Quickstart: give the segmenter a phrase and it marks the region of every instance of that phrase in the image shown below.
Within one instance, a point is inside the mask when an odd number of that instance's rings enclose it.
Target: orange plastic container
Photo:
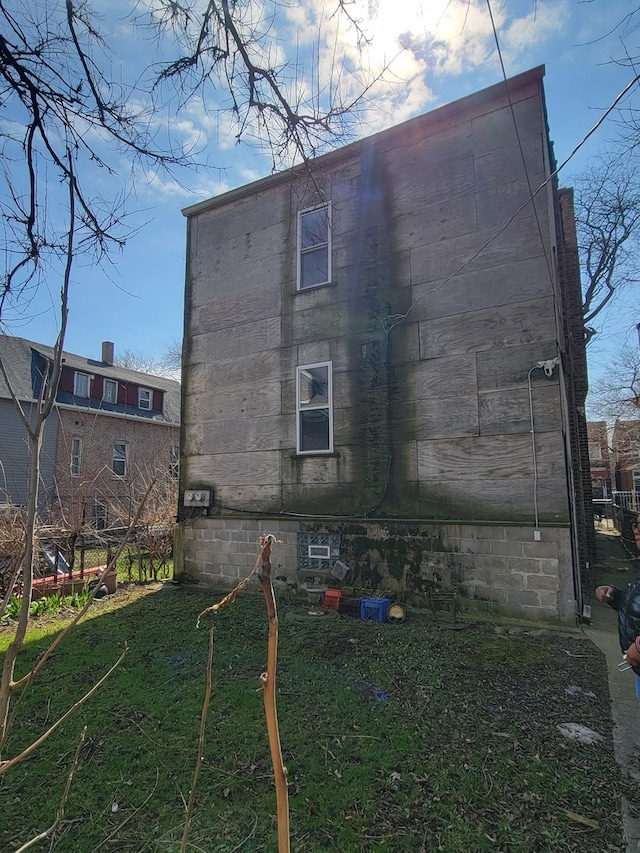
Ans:
[[[339,610],[340,600],[342,596],[342,592],[340,590],[332,589],[327,589],[325,593],[324,600],[324,607],[328,609]]]

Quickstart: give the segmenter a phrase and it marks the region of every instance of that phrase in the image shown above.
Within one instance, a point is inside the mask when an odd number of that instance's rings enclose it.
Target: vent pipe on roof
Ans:
[[[114,343],[109,341],[102,341],[102,362],[107,365],[112,366],[114,362]]]

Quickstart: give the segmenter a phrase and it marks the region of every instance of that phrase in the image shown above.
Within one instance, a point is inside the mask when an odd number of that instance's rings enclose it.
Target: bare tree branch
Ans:
[[[597,317],[621,289],[640,281],[640,256],[638,252],[640,232],[640,178],[633,167],[615,155],[601,159],[596,166],[576,179],[574,200],[583,283],[583,314],[585,323],[589,323]],[[588,333],[591,338],[597,331],[588,326]]]
[[[624,347],[607,366],[606,370],[590,390],[590,407],[596,416],[610,423],[620,420],[630,420],[640,418],[640,351],[635,347]]]

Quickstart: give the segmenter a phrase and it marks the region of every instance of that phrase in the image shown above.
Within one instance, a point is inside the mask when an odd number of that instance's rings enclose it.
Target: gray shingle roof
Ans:
[[[153,419],[176,424],[180,422],[180,385],[178,381],[132,370],[64,351],[63,356],[64,364],[76,370],[152,389],[164,391],[164,406],[162,415],[147,412],[131,407],[126,407],[126,414],[143,419]],[[0,355],[14,391],[20,401],[30,401],[34,399],[32,380],[32,364],[34,351],[49,359],[53,358],[53,347],[16,337],[0,335]],[[11,396],[3,375],[0,371],[0,398],[10,398]],[[73,404],[74,396],[59,392],[58,399],[66,404]],[[82,407],[87,408],[86,401]]]

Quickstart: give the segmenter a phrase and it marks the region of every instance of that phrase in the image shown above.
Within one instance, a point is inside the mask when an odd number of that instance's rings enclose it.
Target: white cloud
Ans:
[[[242,28],[262,36],[251,49],[256,62],[280,72],[284,92],[293,107],[321,112],[357,104],[346,118],[347,139],[363,136],[400,122],[433,107],[444,81],[464,80],[464,74],[493,66],[498,80],[494,36],[485,0],[353,0],[341,10],[336,0],[300,0],[283,4],[268,0],[248,0],[242,7]],[[255,113],[247,118],[230,110],[230,97],[224,81],[214,80],[211,85],[182,105],[177,121],[150,113],[158,140],[171,137],[179,146],[212,161],[195,189],[192,175],[184,178],[194,193],[212,195],[264,175],[284,161],[255,154],[266,138]],[[547,0],[532,7],[531,0],[510,0],[500,3],[495,0],[493,13],[509,74],[523,70],[522,57],[533,47],[551,38],[566,24],[570,0]],[[180,183],[157,174],[146,176],[143,191],[186,202],[189,195]],[[144,104],[131,102],[128,107],[144,112]],[[144,0],[149,9],[156,0]],[[251,162],[251,146],[256,160]]]
[[[385,125],[390,114],[396,122],[429,107],[434,100],[433,85],[444,77],[455,78],[475,69],[482,69],[495,57],[495,43],[492,25],[485,0],[357,0],[344,6],[368,40],[358,39],[356,30],[343,15],[330,13],[337,7],[322,0],[304,0],[304,3],[286,8],[285,13],[299,41],[319,59],[317,77],[339,90],[346,101],[361,87],[373,79],[386,67],[385,80],[374,83],[369,91],[370,105],[366,111],[370,121],[374,112],[381,113],[375,125]],[[532,7],[530,0],[511,0],[507,3],[494,4],[493,15],[506,60],[513,61],[514,72],[522,70],[522,55],[525,50],[558,33],[566,24],[569,13],[567,0],[547,0]],[[336,68],[349,70],[338,79]]]

